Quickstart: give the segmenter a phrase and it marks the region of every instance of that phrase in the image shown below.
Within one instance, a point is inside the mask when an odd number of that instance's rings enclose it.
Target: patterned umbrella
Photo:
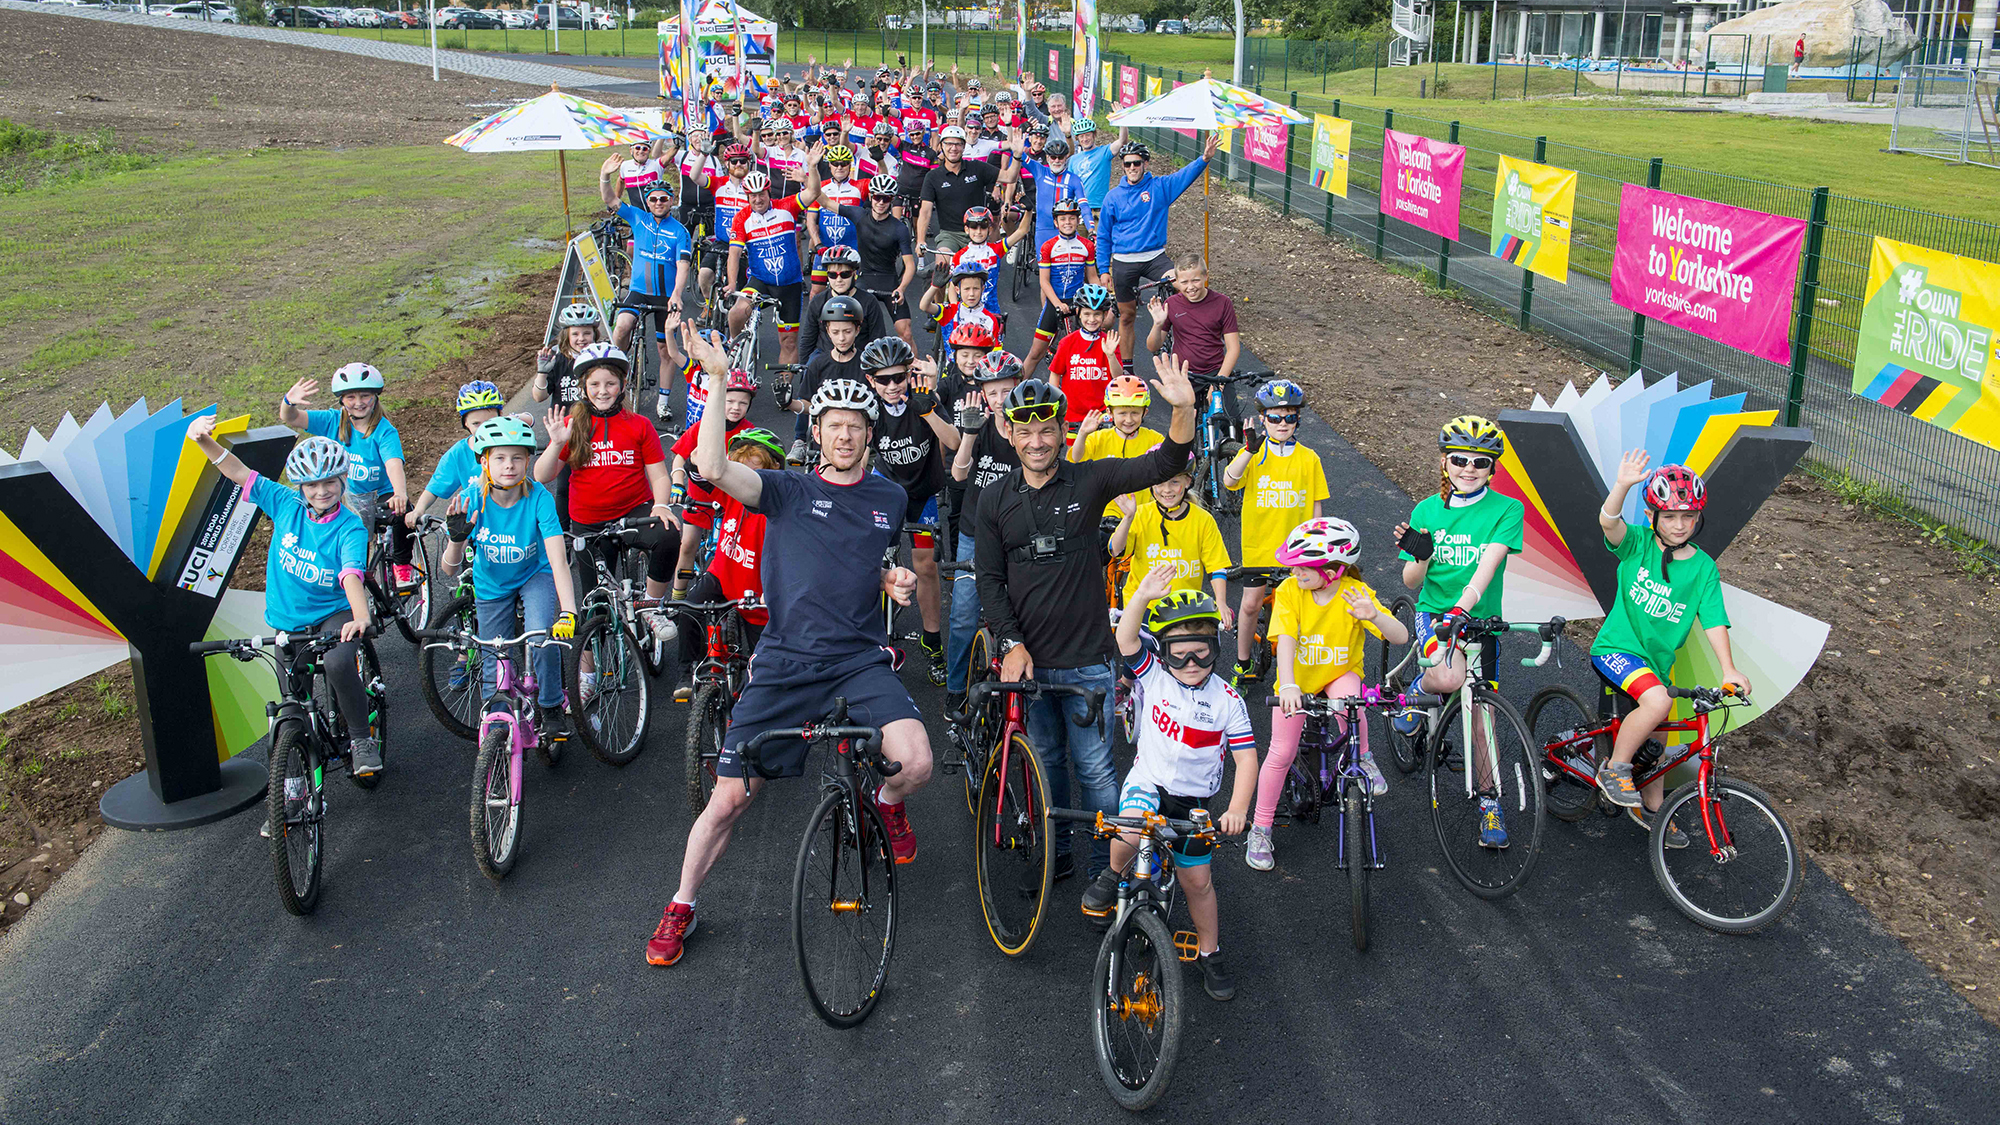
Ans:
[[[1287,106],[1235,85],[1208,77],[1204,77],[1136,105],[1115,111],[1108,118],[1113,127],[1125,128],[1142,126],[1184,129],[1210,129],[1246,127],[1254,120],[1275,120],[1287,124],[1307,124],[1309,119]]]
[[[607,148],[649,138],[654,132],[646,123],[595,102],[562,92],[553,86],[550,92],[500,111],[460,131],[443,142],[476,153],[511,152],[553,150],[557,152],[566,223],[570,227],[565,151]]]

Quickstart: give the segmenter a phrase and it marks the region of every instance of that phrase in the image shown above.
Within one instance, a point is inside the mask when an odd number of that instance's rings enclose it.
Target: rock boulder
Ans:
[[[1908,22],[1893,12],[1886,0],[1787,0],[1711,26],[1708,35],[1693,36],[1694,55],[1699,59],[1704,46],[1712,52],[1706,59],[1724,68],[1742,63],[1747,40],[1725,36],[1750,36],[1747,45],[1750,65],[1790,65],[1795,43],[1802,34],[1806,42],[1805,65],[1812,68],[1842,67],[1857,59],[1864,64],[1888,65],[1902,59],[1915,47],[1915,35]]]

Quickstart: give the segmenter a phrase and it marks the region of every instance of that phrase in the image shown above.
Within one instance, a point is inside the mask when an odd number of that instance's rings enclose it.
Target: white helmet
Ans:
[[[348,450],[333,439],[318,434],[304,438],[293,447],[286,459],[285,472],[295,485],[347,477],[350,460]]]
[[[968,139],[963,127],[955,125],[945,127],[940,131],[939,138],[940,143],[953,140],[964,142]]]
[[[615,369],[622,378],[629,375],[631,367],[629,356],[622,350],[609,342],[598,342],[587,346],[578,353],[572,362],[573,371],[579,376],[595,367],[609,367]]]
[[[809,410],[812,420],[816,422],[824,411],[831,409],[855,410],[865,413],[872,425],[879,417],[876,395],[868,388],[856,380],[840,378],[823,382],[810,399]]]
[[[1359,557],[1359,532],[1350,522],[1341,519],[1320,517],[1309,519],[1293,529],[1275,553],[1278,563],[1288,566],[1322,567],[1337,564],[1353,564]]]
[[[760,171],[751,171],[743,178],[742,187],[745,192],[753,194],[768,191],[770,185],[768,176]]]
[[[379,392],[384,389],[384,378],[377,369],[365,363],[356,362],[344,365],[335,372],[330,383],[330,393],[336,397],[352,391],[372,391]]]

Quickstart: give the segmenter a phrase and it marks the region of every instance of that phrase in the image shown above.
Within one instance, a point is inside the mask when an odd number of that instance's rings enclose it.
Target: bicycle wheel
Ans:
[[[1121,679],[1115,688],[1116,698],[1114,706],[1117,721],[1113,728],[1116,735],[1120,737],[1124,748],[1135,748],[1139,727],[1139,697],[1136,683],[1129,683]]]
[[[1212,454],[1202,456],[1197,464],[1190,493],[1197,498],[1197,502],[1214,514],[1222,514],[1221,497],[1227,491],[1221,480],[1222,465]]]
[[[1027,256],[1022,248],[1027,245],[1025,241],[1016,245],[1010,252],[1009,259],[1011,278],[1011,298],[1013,303],[1018,305],[1023,301],[1027,293],[1027,275],[1034,267],[1029,265],[1026,260]]]
[[[1446,706],[1430,745],[1428,759],[1431,822],[1446,861],[1461,884],[1480,898],[1497,899],[1514,893],[1526,882],[1538,857],[1545,810],[1541,770],[1524,723],[1506,700],[1483,686],[1473,688],[1475,708],[1490,720],[1493,759],[1498,763],[1497,790],[1508,839],[1505,847],[1486,847],[1479,842],[1483,811],[1481,798],[1497,791],[1491,776],[1467,791],[1465,770],[1472,768],[1477,783],[1479,770],[1471,749],[1464,747],[1458,699]]]
[[[1531,700],[1524,718],[1531,735],[1531,744],[1540,758],[1545,787],[1545,803],[1549,814],[1567,823],[1576,823],[1598,806],[1599,792],[1594,785],[1585,785],[1557,766],[1552,758],[1566,759],[1594,774],[1597,762],[1609,748],[1608,738],[1595,738],[1590,745],[1549,749],[1551,743],[1563,742],[1599,724],[1594,712],[1575,691],[1564,685],[1553,685],[1543,688]]]
[[[1371,873],[1365,804],[1359,785],[1349,782],[1345,786],[1341,815],[1343,824],[1342,855],[1350,889],[1351,927],[1353,944],[1357,952],[1367,951],[1369,941],[1369,882]]]
[[[1784,916],[1792,907],[1802,886],[1802,860],[1793,832],[1767,793],[1747,783],[1718,775],[1711,778],[1711,798],[1703,801],[1699,781],[1689,782],[1673,792],[1661,806],[1650,841],[1651,865],[1659,886],[1679,910],[1701,926],[1723,933],[1746,934],[1765,928]],[[1690,839],[1688,848],[1665,848],[1666,825],[1677,825]],[[1704,805],[1716,828],[1717,844],[1726,847],[1721,860],[1710,851],[1710,834],[1704,823]]]
[[[324,851],[324,767],[315,748],[300,722],[289,720],[280,724],[273,742],[268,765],[267,818],[270,828],[271,855],[281,902],[290,914],[301,916],[314,912],[322,889],[321,874]]]
[[[637,652],[647,677],[658,677],[666,663],[666,651],[655,643],[648,617],[637,614],[637,619],[643,631],[638,637]],[[635,546],[625,548],[620,557],[620,574],[631,578],[634,598],[644,596],[649,554],[644,549]],[[673,529],[667,528],[668,533],[678,535]]]
[[[881,996],[894,943],[896,920],[896,875],[885,826],[871,801],[855,801],[855,789],[829,790],[814,813],[801,844],[794,880],[793,931],[796,958],[810,1004],[823,1021],[837,1028],[854,1027],[866,1019]],[[855,823],[855,804],[860,804],[861,823]]]
[[[516,784],[511,747],[511,730],[507,723],[496,721],[487,725],[482,733],[472,777],[469,826],[474,859],[483,874],[496,881],[505,877],[511,870],[517,858],[521,827],[521,806],[514,796]]]
[[[730,718],[731,700],[721,683],[709,683],[701,686],[696,692],[687,725],[685,753],[686,789],[691,812],[698,816],[705,808],[716,785],[716,767],[722,748],[722,738]]]
[[[1143,906],[1133,910],[1103,938],[1096,960],[1089,995],[1092,1017],[1092,1038],[1100,1075],[1112,1097],[1122,1107],[1133,1112],[1150,1107],[1163,1096],[1177,1060],[1182,1020],[1182,984],[1178,955],[1166,924],[1152,909]]]
[[[1286,816],[1294,823],[1319,823],[1322,795],[1317,774],[1297,760],[1288,769],[1285,784],[1280,797],[1279,814]],[[1301,747],[1300,758],[1304,758],[1307,752]]]
[[[1414,605],[1408,597],[1397,596],[1388,607],[1390,614],[1403,624],[1410,638],[1404,645],[1394,646],[1385,641],[1378,641],[1369,668],[1370,680],[1390,692],[1389,680],[1392,674],[1400,681],[1416,682],[1416,669],[1406,666],[1418,644],[1414,624]],[[1397,733],[1387,711],[1372,708],[1368,721],[1378,725],[1373,737],[1384,740],[1373,744],[1390,746],[1393,763],[1401,773],[1410,774],[1424,761],[1423,731],[1407,736]]]
[[[1036,754],[1023,735],[1015,734],[1008,743],[1005,776],[1001,771],[1001,757],[996,755],[988,763],[983,776],[976,819],[975,865],[982,910],[990,936],[1003,954],[1018,958],[1034,944],[1045,911],[1054,872],[1049,837],[1045,775]]]
[[[616,618],[599,612],[578,630],[575,645],[578,659],[565,662],[575,730],[594,755],[607,764],[621,767],[632,762],[642,750],[650,716],[649,683],[637,642]],[[587,696],[582,687],[582,658],[589,656],[595,673],[591,692]]]
[[[968,814],[976,814],[978,791],[985,772],[985,761],[998,739],[1001,703],[989,697],[964,733],[966,763],[963,770]],[[968,693],[973,685],[996,678],[992,667],[991,634],[982,627],[974,635],[969,650],[967,682]]]
[[[445,729],[460,738],[470,740],[477,735],[483,696],[482,676],[484,651],[474,647],[463,653],[447,648],[432,648],[427,645],[419,650],[420,688],[427,706]],[[463,594],[446,601],[435,610],[429,624],[430,630],[476,630],[476,602],[471,594]]]

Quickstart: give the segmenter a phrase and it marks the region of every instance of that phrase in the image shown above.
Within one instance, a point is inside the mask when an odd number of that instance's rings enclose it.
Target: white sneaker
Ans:
[[[676,643],[678,638],[678,627],[671,614],[663,611],[657,611],[652,614],[649,624],[652,637],[659,653],[664,654],[670,646]]]
[[[1271,828],[1253,826],[1249,830],[1245,856],[1246,864],[1253,869],[1263,871],[1271,870],[1274,865],[1274,849]]]
[[[1381,796],[1387,793],[1389,786],[1388,780],[1377,764],[1371,751],[1360,756],[1359,765],[1368,782],[1368,793],[1373,796]]]
[[[596,672],[579,672],[579,707],[586,705],[594,699],[596,692],[595,688]]]

